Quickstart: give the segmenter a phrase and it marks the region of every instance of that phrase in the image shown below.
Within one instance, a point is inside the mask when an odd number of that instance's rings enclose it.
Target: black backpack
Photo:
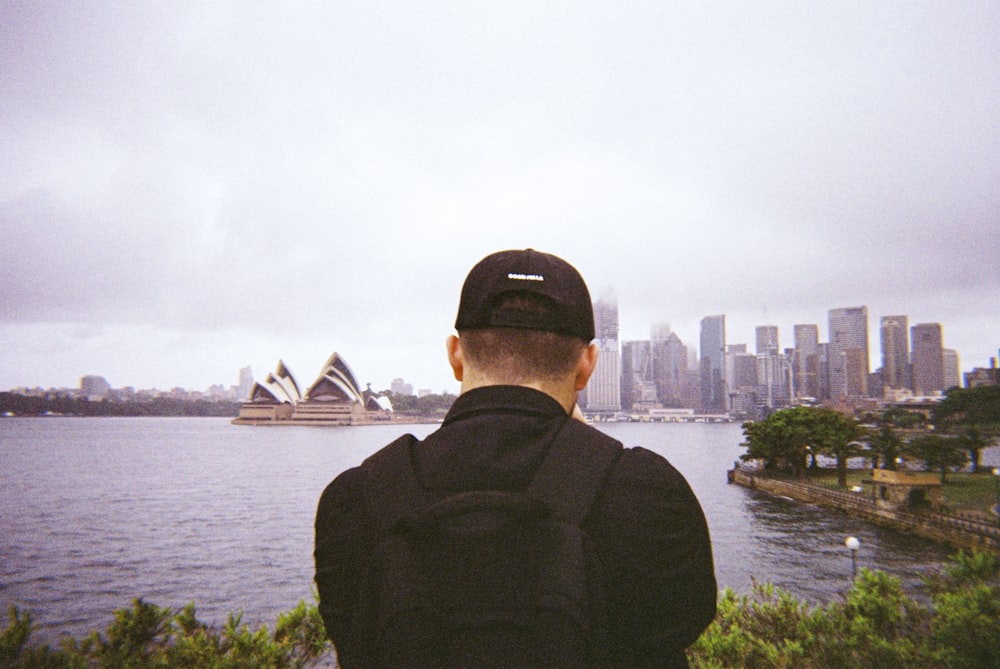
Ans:
[[[414,438],[407,434],[369,460],[367,502],[382,536],[363,588],[362,605],[370,628],[363,630],[371,666],[388,667],[582,667],[606,665],[606,623],[600,564],[589,537],[579,528],[622,449],[620,443],[573,420],[568,420],[556,437],[534,479],[525,492],[486,490],[458,493],[433,502],[419,486],[410,461]]]

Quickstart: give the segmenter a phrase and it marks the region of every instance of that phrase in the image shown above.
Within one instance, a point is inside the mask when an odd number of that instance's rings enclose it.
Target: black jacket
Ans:
[[[582,527],[592,539],[603,562],[610,631],[612,667],[687,667],[684,651],[715,618],[717,590],[709,534],[701,507],[683,476],[662,457],[642,448],[625,448]],[[526,488],[546,453],[553,436],[569,417],[555,399],[535,390],[514,386],[496,386],[472,390],[458,397],[441,428],[416,445],[413,456],[418,482],[433,496],[474,489],[517,490]],[[362,654],[348,632],[359,609],[358,588],[377,541],[364,499],[365,469],[360,467],[344,471],[324,491],[317,511],[315,558],[321,613],[342,667],[351,669]]]

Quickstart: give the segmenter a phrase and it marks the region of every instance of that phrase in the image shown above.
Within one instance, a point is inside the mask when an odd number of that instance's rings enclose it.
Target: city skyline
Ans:
[[[985,0],[948,4],[593,3],[485,2],[455,4],[5,3],[0,30],[0,231],[0,387],[67,385],[96,372],[118,386],[152,387],[228,385],[240,367],[268,370],[280,356],[302,377],[334,350],[346,355],[364,382],[383,387],[400,375],[432,390],[457,389],[444,355],[464,276],[479,259],[495,251],[528,247],[562,256],[578,268],[597,300],[613,285],[621,306],[619,339],[646,337],[652,323],[669,322],[684,342],[697,342],[701,317],[725,313],[728,333],[753,345],[756,325],[778,325],[784,340],[799,322],[826,324],[827,308],[866,304],[874,343],[880,315],[907,314],[912,323],[942,322],[946,346],[959,350],[963,368],[988,365],[1000,335],[1000,123],[1000,69],[996,68],[1000,4]]]
[[[700,330],[696,338],[681,336],[667,320],[650,323],[644,336],[622,336],[621,331],[621,313],[616,297],[607,296],[595,301],[596,341],[601,348],[604,359],[587,388],[592,392],[596,384],[603,384],[602,402],[612,407],[620,398],[620,387],[614,387],[612,379],[621,379],[626,344],[673,337],[695,356],[694,360],[700,363],[702,338]],[[853,307],[838,307],[827,310],[828,319],[833,319],[835,313],[863,310],[866,323],[868,374],[881,369],[887,341],[885,330],[888,321],[897,327],[906,327],[906,360],[914,351],[910,329],[937,325],[937,341],[943,350],[955,350],[958,355],[959,381],[964,385],[963,375],[975,368],[988,368],[992,357],[1000,366],[1000,345],[984,364],[966,364],[961,351],[948,344],[947,323],[912,321],[906,314],[872,315],[864,304]],[[772,323],[755,325],[752,332],[740,332],[734,339],[726,314],[703,316],[698,323],[721,317],[723,321],[722,334],[727,349],[743,345],[749,354],[757,354],[763,342],[775,343],[778,354],[790,349],[830,342],[831,327],[826,327],[826,337],[820,322],[809,322],[805,319],[786,328]],[[252,364],[237,369],[233,375],[235,381],[217,380],[200,387],[177,382],[161,386],[137,386],[133,384],[115,384],[114,379],[107,379],[113,389],[126,388],[167,391],[175,389],[204,392],[212,388],[246,387],[246,371],[255,369]],[[458,382],[437,388],[398,369],[385,384],[371,383],[374,391],[393,390],[404,385],[424,393],[458,393]],[[84,377],[106,377],[98,371],[92,370],[66,385],[22,384],[0,389],[8,391],[21,388],[36,389],[76,389]],[[267,373],[268,366],[262,366],[255,380],[262,380]],[[275,354],[273,361],[282,360],[287,366],[287,358]],[[608,355],[615,351],[618,356],[609,363]],[[944,372],[938,368],[930,373],[939,375]],[[799,336],[805,336],[806,342],[799,342]],[[893,378],[891,369],[888,377]]]

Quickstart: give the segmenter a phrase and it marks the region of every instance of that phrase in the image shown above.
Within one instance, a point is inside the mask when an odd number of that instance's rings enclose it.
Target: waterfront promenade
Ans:
[[[848,514],[959,548],[983,550],[1000,554],[1000,524],[997,519],[959,512],[946,513],[932,510],[903,508],[880,500],[874,490],[862,491],[836,490],[804,480],[797,480],[773,475],[738,463],[727,474],[728,482],[770,494],[838,509]]]

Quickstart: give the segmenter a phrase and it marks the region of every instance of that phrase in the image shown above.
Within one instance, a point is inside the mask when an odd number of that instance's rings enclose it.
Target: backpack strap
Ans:
[[[563,521],[576,525],[583,521],[601,490],[611,468],[624,450],[620,442],[573,418],[568,417],[553,441],[526,494],[545,503]],[[405,434],[366,460],[364,465],[367,470],[365,497],[373,521],[377,524],[380,536],[388,533],[404,517],[428,504],[430,500],[417,481],[412,459],[412,447],[419,442],[412,434]]]
[[[412,459],[412,448],[418,441],[412,434],[405,434],[378,452],[368,458],[363,465],[367,470],[365,486],[365,498],[373,522],[377,525],[380,536],[388,533],[404,517],[427,504],[429,500],[417,481]]]
[[[620,442],[574,418],[568,418],[557,434],[546,456],[527,490],[528,495],[545,503],[563,521],[579,526],[586,516],[601,490],[612,467],[617,461],[624,449]]]

